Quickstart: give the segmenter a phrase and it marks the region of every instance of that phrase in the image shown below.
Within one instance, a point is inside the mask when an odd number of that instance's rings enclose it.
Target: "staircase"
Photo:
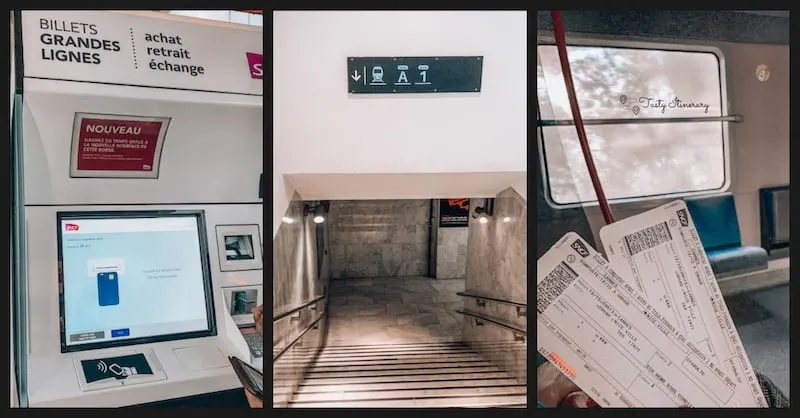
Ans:
[[[288,406],[295,408],[417,407],[424,408],[449,407],[464,407],[485,408],[490,407],[527,408],[527,387],[461,342],[434,342],[372,345],[327,345],[318,356],[315,363],[307,370],[305,377]],[[301,364],[314,354],[310,351],[295,353],[289,361]]]

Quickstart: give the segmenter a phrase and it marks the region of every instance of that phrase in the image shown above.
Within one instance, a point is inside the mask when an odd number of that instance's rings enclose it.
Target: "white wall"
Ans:
[[[433,176],[417,185],[414,197],[403,194],[402,198],[435,198],[445,181],[451,182],[454,174],[466,196],[493,195],[510,186],[524,184],[526,170],[527,94],[527,12],[437,12],[433,11],[351,12],[321,12],[275,12],[274,17],[275,152],[274,159],[277,174],[284,174],[304,199],[313,191],[315,197],[363,199],[375,197],[361,195],[360,190],[373,183],[372,174],[449,174],[444,177]],[[448,94],[352,96],[347,93],[346,56],[444,56],[449,55],[484,55],[482,90],[479,94]],[[380,184],[384,198],[399,197],[393,193],[407,184],[406,178],[398,176]],[[458,175],[480,172],[491,190],[473,187],[469,178],[458,179]],[[327,182],[329,174],[348,175],[348,196],[336,190],[341,181]],[[275,200],[276,221],[284,213],[286,204]],[[514,180],[509,182],[508,173],[513,173]]]
[[[294,192],[293,187],[288,184],[285,180],[280,169],[279,158],[273,157],[274,160],[272,177],[273,181],[273,239],[274,239],[281,224],[281,219],[285,215]],[[280,103],[279,98],[281,87],[280,83],[273,82],[273,87],[273,156],[278,156],[280,152],[280,137],[279,135],[281,123]],[[277,72],[281,46],[277,39],[273,37],[273,74]],[[277,17],[273,17],[276,24],[277,22]]]

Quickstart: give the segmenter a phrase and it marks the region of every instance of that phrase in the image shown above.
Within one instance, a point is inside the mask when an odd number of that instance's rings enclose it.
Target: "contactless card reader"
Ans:
[[[74,363],[79,379],[79,383],[82,391],[89,391],[166,380],[167,376],[157,359],[152,349],[141,351],[123,351],[113,355],[109,354],[104,356],[91,358],[75,358]]]

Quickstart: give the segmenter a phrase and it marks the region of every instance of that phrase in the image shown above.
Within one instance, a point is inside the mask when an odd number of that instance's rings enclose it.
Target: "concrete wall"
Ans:
[[[317,248],[317,226],[310,217],[303,216],[303,203],[296,194],[283,217],[292,222],[282,222],[273,241],[273,285],[273,316],[287,311],[327,292],[329,269],[327,257],[323,258],[322,269],[318,271],[317,251],[326,251],[327,245],[321,249]],[[324,345],[327,326],[325,319],[319,323],[318,329],[309,331],[305,336],[273,365],[273,403],[278,406],[285,405],[295,391],[296,385],[302,381],[307,368],[313,363],[314,353]],[[284,347],[292,341],[326,309],[324,300],[316,305],[316,310],[307,308],[299,312],[299,318],[295,320],[288,318],[273,323],[273,347]],[[327,228],[324,222],[321,228]]]
[[[331,274],[332,279],[352,278],[427,276],[430,232],[430,200],[367,200],[363,201],[331,201],[329,221],[330,236]]]
[[[465,277],[467,261],[468,227],[461,228],[439,228],[437,236],[436,259],[436,264],[435,277],[438,279],[462,279]]]
[[[494,213],[488,223],[470,222],[467,255],[467,262],[465,286],[466,292],[527,304],[527,202],[511,188],[499,193],[495,202]],[[465,318],[463,329],[463,339],[491,360],[523,381],[527,381],[527,342],[515,342],[513,332],[485,323],[479,327],[473,318]],[[464,298],[464,309],[511,324],[523,330],[527,329],[527,316],[519,316],[515,307],[489,301],[481,308],[474,299]],[[483,199],[472,199],[471,210],[483,204]]]

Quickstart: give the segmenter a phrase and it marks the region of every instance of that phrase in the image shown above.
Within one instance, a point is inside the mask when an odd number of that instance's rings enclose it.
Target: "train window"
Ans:
[[[604,191],[610,200],[632,200],[703,191],[720,191],[727,187],[727,154],[724,122],[714,121],[680,120],[686,118],[725,116],[721,61],[711,52],[639,49],[590,46],[570,46],[568,54],[577,96],[583,118],[598,120],[598,124],[586,125],[586,133]],[[550,200],[554,205],[572,205],[597,200],[587,171],[574,125],[561,126],[542,126],[540,144]],[[553,45],[538,45],[537,91],[540,120],[571,120],[572,116],[561,69],[557,48]]]

